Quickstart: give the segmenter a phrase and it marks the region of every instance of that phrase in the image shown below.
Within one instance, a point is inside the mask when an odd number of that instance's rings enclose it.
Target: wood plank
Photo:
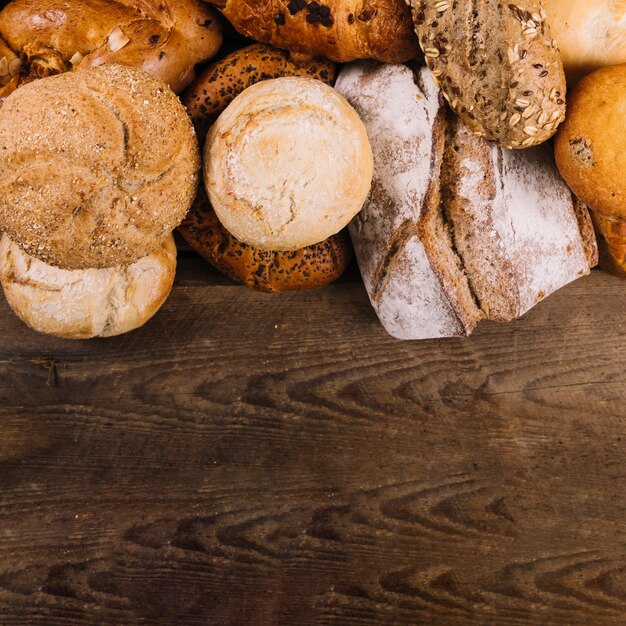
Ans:
[[[137,332],[111,340],[72,342],[41,337],[28,330],[1,303],[0,307],[0,623],[15,624],[476,624],[623,624],[626,616],[625,378],[621,361],[626,294],[620,281],[598,271],[559,292],[513,325],[481,324],[473,338],[403,343],[389,338],[380,327],[357,279],[309,293],[262,295],[223,281],[192,255],[182,263],[174,293],[155,319]]]

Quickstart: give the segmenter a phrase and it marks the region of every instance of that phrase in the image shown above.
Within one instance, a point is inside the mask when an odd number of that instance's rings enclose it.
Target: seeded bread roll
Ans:
[[[332,86],[336,73],[335,64],[321,57],[295,61],[290,53],[265,44],[254,44],[236,51],[213,64],[204,71],[184,93],[182,100],[193,122],[199,139],[203,142],[210,127],[225,108],[231,103],[234,98],[247,88],[260,81],[287,76],[296,76],[316,78]]]
[[[400,62],[415,58],[419,50],[412,28],[410,12],[401,0],[322,0],[318,2],[305,0],[211,0],[239,32],[255,40],[295,52],[324,56],[335,61],[344,62],[360,58],[372,58],[386,62]]]
[[[252,246],[267,250],[294,250],[318,243],[343,229],[361,208],[369,192],[372,174],[372,153],[364,126],[353,108],[332,88],[318,80],[298,77],[285,77],[260,82],[243,91],[220,116],[209,132],[204,149],[204,176],[210,200],[221,223],[238,239]]]
[[[174,281],[176,262],[176,248],[173,237],[169,236],[158,250],[129,266],[112,268],[69,271],[50,266],[26,254],[4,234],[0,243],[0,281],[9,304],[21,320],[36,331],[70,339],[85,339],[95,337],[108,337],[128,332],[146,323],[159,309],[168,297]]]
[[[12,0],[0,13],[0,34],[14,51],[22,55],[25,61],[22,81],[27,81],[76,68],[107,64],[120,64],[134,66],[168,83],[178,93],[194,79],[194,65],[215,55],[221,44],[222,36],[217,14],[200,0]]]
[[[516,0],[515,4],[496,0],[455,0],[453,8],[452,0],[406,0],[412,8],[416,30],[429,67],[441,86],[442,92],[452,108],[472,132],[507,148],[526,148],[547,141],[564,118],[566,85],[561,61],[555,40],[551,36],[545,12],[537,0]]]
[[[316,288],[333,282],[343,274],[352,257],[352,246],[345,230],[318,244],[297,250],[284,252],[261,250],[248,245],[236,239],[220,223],[202,188],[188,215],[178,230],[189,244],[211,264],[230,278],[253,289],[266,292],[282,292]]]
[[[182,220],[195,197],[200,164],[199,151],[193,127],[180,101],[165,84],[134,68],[112,65],[66,73],[30,83],[15,91],[5,102],[0,120],[0,227],[28,253],[50,264],[67,269],[99,268],[132,263],[155,250]]]

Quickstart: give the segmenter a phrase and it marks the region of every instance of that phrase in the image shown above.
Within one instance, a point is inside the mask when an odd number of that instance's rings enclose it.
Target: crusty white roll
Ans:
[[[205,181],[211,202],[220,221],[236,238],[250,245],[266,250],[294,250],[318,243],[339,232],[361,209],[370,189],[373,169],[373,157],[365,129],[358,115],[345,99],[330,87],[317,80],[297,77],[284,77],[255,84],[240,94],[220,116],[209,132],[205,146]]]
[[[173,237],[169,236],[157,251],[129,266],[102,269],[64,270],[48,265],[25,253],[4,234],[0,243],[0,281],[9,304],[20,319],[37,331],[69,339],[85,339],[95,337],[108,337],[126,333],[143,325],[158,311],[170,293],[174,280],[176,264],[176,248]]]
[[[166,84],[137,69],[118,65],[102,66],[37,80],[21,87],[6,99],[0,119],[0,227],[29,254],[53,265],[66,269],[99,268],[130,264],[154,251],[183,219],[195,196],[200,168],[199,148],[193,127],[180,101]]]
[[[602,67],[626,63],[626,0],[543,0],[543,5],[548,15],[553,37],[557,40],[569,86],[573,86],[580,78]]]

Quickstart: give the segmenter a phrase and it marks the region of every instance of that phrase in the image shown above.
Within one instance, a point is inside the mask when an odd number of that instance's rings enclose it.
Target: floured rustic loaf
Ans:
[[[576,204],[569,190],[558,174],[547,148],[541,146],[521,152],[507,150],[472,135],[445,105],[428,69],[356,61],[343,69],[335,86],[360,114],[368,132],[375,159],[374,183],[368,202],[349,227],[364,281],[374,308],[388,332],[399,339],[421,339],[470,334],[481,317],[504,321],[517,318],[552,292],[590,271],[597,254],[587,211]]]

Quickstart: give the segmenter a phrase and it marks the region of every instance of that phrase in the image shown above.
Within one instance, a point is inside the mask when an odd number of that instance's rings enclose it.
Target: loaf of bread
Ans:
[[[396,63],[414,58],[418,53],[419,47],[413,33],[410,12],[402,0],[322,0],[315,2],[304,0],[211,0],[239,32],[252,39],[294,52],[324,56],[334,61],[343,62],[361,58],[372,58],[380,61]]]
[[[335,90],[318,80],[298,77],[286,77],[259,82],[243,91],[220,116],[209,132],[204,149],[204,174],[209,198],[221,223],[240,241],[264,250],[294,250],[319,243],[342,230],[361,208],[369,192],[372,174],[372,154],[365,129],[356,112]]]
[[[294,60],[290,53],[265,44],[253,44],[230,54],[208,67],[190,86],[184,94],[182,100],[194,124],[199,140],[203,142],[210,127],[225,108],[231,103],[233,99],[250,86],[260,81],[288,76],[298,76],[318,79],[332,86],[336,75],[335,63],[319,57]]]
[[[626,64],[600,69],[582,79],[568,97],[568,115],[555,140],[555,156],[561,174],[578,198],[592,209],[602,252],[601,267],[622,276],[626,274],[624,237],[626,217],[626,122]]]
[[[571,88],[584,76],[603,67],[626,63],[626,0],[542,0],[551,27],[552,35],[558,43],[569,87]]]
[[[350,230],[364,282],[376,312],[389,333],[400,339],[421,339],[469,334],[481,318],[508,321],[520,316],[551,293],[588,272],[595,259],[596,249],[592,239],[584,240],[578,220],[582,220],[585,236],[590,238],[589,216],[575,201],[556,170],[549,149],[544,146],[524,151],[509,151],[475,136],[448,110],[427,68],[412,70],[404,65],[382,65],[371,62],[359,62],[344,66],[335,85],[362,117],[374,151],[375,168],[372,192],[362,212],[351,223]]]
[[[158,250],[127,267],[79,270],[63,270],[46,264],[25,253],[4,234],[0,243],[0,281],[9,304],[21,320],[37,331],[68,339],[85,339],[95,337],[108,337],[125,333],[140,327],[156,313],[168,297],[174,281],[176,262],[176,246],[171,235],[163,242]]]
[[[221,225],[202,187],[191,210],[178,230],[195,250],[217,269],[232,279],[252,289],[267,292],[281,292],[317,288],[333,282],[342,275],[352,258],[352,246],[348,233],[344,230],[318,244],[297,250],[285,252],[261,250],[248,245],[236,239]]]
[[[544,142],[552,136],[564,118],[566,85],[563,69],[556,42],[552,37],[545,13],[538,0],[518,0],[514,3],[486,0],[406,0],[412,7],[416,31],[427,62],[451,107],[471,131],[506,148],[527,148]]]
[[[219,21],[214,10],[200,0],[11,0],[0,13],[0,35],[7,42],[11,49],[26,60],[24,81],[66,71],[76,67],[86,67],[103,64],[122,64],[136,67],[164,81],[178,93],[194,79],[194,65],[217,54],[222,39]]]
[[[199,150],[192,125],[180,101],[167,85],[134,68],[110,65],[57,75],[24,85],[6,99],[0,119],[0,228],[28,253],[50,264],[67,269],[99,268],[131,263],[153,252],[182,220],[195,197],[200,166]]]

